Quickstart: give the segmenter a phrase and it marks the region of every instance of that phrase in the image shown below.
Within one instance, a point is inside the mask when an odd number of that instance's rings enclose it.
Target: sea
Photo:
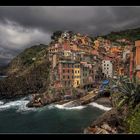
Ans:
[[[24,133],[29,134],[27,133],[35,134],[33,133],[41,134],[45,133],[50,134],[70,134],[68,133],[74,134],[83,133],[85,128],[87,127],[102,114],[106,111],[110,110],[112,108],[105,107],[94,102],[84,106],[70,107],[65,107],[65,105],[50,104],[40,108],[29,108],[25,105],[29,102],[30,96],[26,96],[15,100],[7,100],[9,101],[4,100],[0,100],[0,133]]]

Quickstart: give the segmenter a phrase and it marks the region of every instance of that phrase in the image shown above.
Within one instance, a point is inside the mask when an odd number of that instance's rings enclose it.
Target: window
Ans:
[[[106,64],[103,65],[106,66]]]
[[[72,75],[72,80],[74,78]]]
[[[72,73],[74,73],[74,70],[72,70]]]
[[[108,66],[107,69],[109,69]]]
[[[109,66],[109,64],[106,65]]]
[[[77,81],[77,85],[79,85],[79,81]]]
[[[68,78],[69,80],[69,75]]]
[[[65,79],[65,76],[63,76],[63,79]]]
[[[69,69],[68,72],[69,74]]]
[[[75,73],[77,73],[77,70],[75,70]]]
[[[78,72],[79,74],[79,71]]]
[[[63,70],[63,73],[65,73],[65,70]]]
[[[65,80],[65,85],[66,87],[67,83]]]
[[[71,66],[71,64],[68,64],[69,69]]]

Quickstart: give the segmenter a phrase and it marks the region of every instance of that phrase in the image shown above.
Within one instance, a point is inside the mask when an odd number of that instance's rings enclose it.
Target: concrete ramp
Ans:
[[[79,99],[72,101],[71,101],[67,103],[63,104],[65,108],[66,107],[73,107],[87,104],[91,102],[92,99],[93,101],[93,98],[97,95],[95,91],[90,91],[92,92],[88,92],[88,94],[86,96],[82,97]]]

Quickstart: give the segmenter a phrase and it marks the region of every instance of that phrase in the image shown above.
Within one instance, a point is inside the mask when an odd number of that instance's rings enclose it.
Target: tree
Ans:
[[[56,40],[60,37],[63,32],[61,31],[56,31],[56,33],[55,31],[51,37],[52,40]]]

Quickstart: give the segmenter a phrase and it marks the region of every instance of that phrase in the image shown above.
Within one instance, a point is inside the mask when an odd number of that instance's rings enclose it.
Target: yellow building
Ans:
[[[64,52],[64,56],[67,57],[72,55],[70,54],[72,54],[70,50],[67,51],[66,49]]]
[[[97,51],[98,50],[100,43],[98,40],[95,40],[94,43],[95,44],[94,47]]]
[[[76,63],[74,66],[74,80],[73,87],[78,87],[80,84],[80,75],[81,77],[80,72],[80,64]]]

